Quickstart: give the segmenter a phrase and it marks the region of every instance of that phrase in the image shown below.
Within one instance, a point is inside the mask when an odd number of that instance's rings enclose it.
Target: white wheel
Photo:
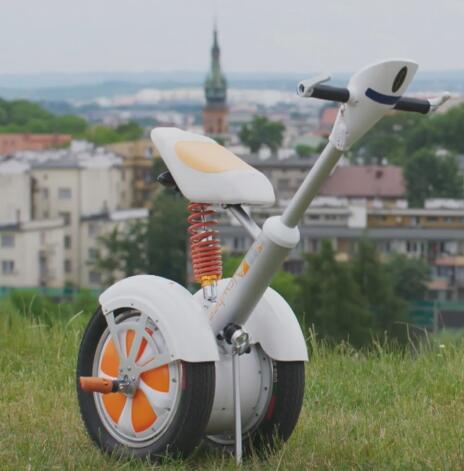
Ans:
[[[99,309],[89,323],[82,341],[78,363],[78,376],[97,376],[105,379],[122,381],[127,385],[122,391],[105,394],[84,392],[78,386],[78,394],[82,417],[92,439],[104,450],[108,452],[119,450],[123,453],[144,457],[155,457],[167,454],[175,455],[188,453],[200,442],[210,414],[214,392],[214,363],[189,363],[172,360],[162,333],[152,319],[143,313],[128,309],[104,316]]]

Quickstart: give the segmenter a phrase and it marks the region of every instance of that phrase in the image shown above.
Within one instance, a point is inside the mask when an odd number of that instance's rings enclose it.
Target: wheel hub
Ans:
[[[106,428],[120,443],[133,447],[144,447],[157,440],[170,424],[175,414],[180,395],[181,379],[181,364],[177,361],[156,363],[156,359],[169,357],[164,337],[152,320],[142,313],[121,314],[117,319],[108,319],[108,327],[102,336],[96,350],[93,371],[93,375],[115,381],[118,385],[117,393],[107,394],[94,393],[97,411]],[[106,316],[115,316],[112,312]]]

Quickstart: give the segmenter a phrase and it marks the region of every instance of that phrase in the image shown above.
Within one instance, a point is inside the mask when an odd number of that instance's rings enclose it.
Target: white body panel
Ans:
[[[392,108],[405,92],[416,72],[418,67],[417,63],[412,61],[399,59],[382,61],[368,66],[362,69],[353,76],[349,82],[347,87],[350,93],[350,99],[348,103],[341,105],[335,124],[329,139],[336,148],[342,151],[349,149],[351,145],[363,135]],[[406,74],[402,83],[398,88],[393,86],[396,77],[402,68],[406,68]]]
[[[189,201],[202,203],[223,204],[272,205],[275,201],[274,189],[266,176],[240,159],[208,137],[174,128],[160,128],[152,129],[151,137],[179,188],[182,193]],[[206,153],[196,156],[188,166],[188,160],[179,155],[178,143],[195,148],[198,143],[205,146]],[[227,161],[221,168],[221,161]],[[199,151],[192,150],[191,155]]]
[[[281,361],[308,361],[308,356],[306,343],[297,319],[291,308],[281,295],[271,288],[267,288],[264,294],[252,312],[244,325],[244,329],[251,335],[251,344],[260,344],[265,353],[274,360]],[[231,279],[221,279],[218,284],[218,299]],[[202,305],[204,302],[202,292],[200,289],[193,297]],[[208,304],[205,309],[209,308]]]
[[[252,343],[259,343],[268,356],[274,360],[281,361],[308,361],[308,355],[306,343],[298,321],[293,311],[283,297],[272,288],[268,288],[245,325],[245,330],[251,334],[252,339]]]
[[[121,280],[110,287],[101,294],[99,300],[104,314],[111,312],[119,308],[133,308],[148,314],[159,327],[165,338],[173,361],[178,359],[193,362],[218,361],[219,355],[216,341],[205,314],[190,292],[180,285],[170,280],[161,277],[148,275],[138,275]]]

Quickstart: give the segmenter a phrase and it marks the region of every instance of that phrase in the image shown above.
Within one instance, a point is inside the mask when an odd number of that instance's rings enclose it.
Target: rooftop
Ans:
[[[36,169],[53,169],[76,168],[108,168],[121,165],[123,160],[114,153],[102,148],[95,148],[92,144],[75,140],[69,149],[54,149],[31,151],[19,151],[3,161],[0,165],[0,173],[20,173],[26,171],[31,168]]]
[[[319,195],[328,196],[342,196],[354,198],[403,198],[405,194],[405,184],[401,167],[395,166],[338,166],[323,186]]]

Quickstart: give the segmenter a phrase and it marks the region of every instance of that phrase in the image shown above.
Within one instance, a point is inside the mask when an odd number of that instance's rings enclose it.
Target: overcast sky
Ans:
[[[284,72],[317,71],[340,72],[351,71],[371,61],[387,57],[408,57],[419,61],[422,70],[464,69],[464,0],[215,0],[103,0],[0,0],[0,74],[11,73],[114,71],[204,70],[208,67],[214,9],[217,13],[225,72]]]

